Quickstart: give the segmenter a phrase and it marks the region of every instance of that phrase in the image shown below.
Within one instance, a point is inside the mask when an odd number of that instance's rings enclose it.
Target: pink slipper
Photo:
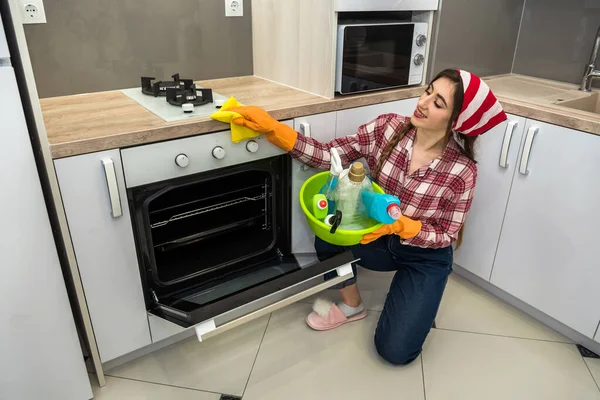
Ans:
[[[364,319],[367,315],[366,309],[360,313],[349,318],[347,318],[338,306],[334,303],[321,299],[317,299],[313,306],[313,311],[306,319],[307,324],[314,330],[323,331],[336,328],[346,323]]]

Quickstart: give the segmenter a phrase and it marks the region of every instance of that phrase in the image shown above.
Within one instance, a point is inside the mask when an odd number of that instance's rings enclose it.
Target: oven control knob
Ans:
[[[416,42],[417,46],[421,47],[421,46],[425,45],[427,41],[427,37],[425,35],[421,34],[419,34],[416,38]]]
[[[425,59],[424,55],[419,53],[415,55],[414,60],[413,60],[415,65],[419,66],[423,64]]]
[[[213,157],[220,160],[224,158],[226,154],[224,148],[220,146],[216,146],[212,151],[212,153]]]
[[[189,164],[189,159],[187,155],[182,153],[176,156],[175,161],[176,165],[182,168],[184,168],[188,166]]]
[[[255,141],[253,140],[251,140],[247,142],[246,147],[247,151],[251,153],[255,153],[258,152],[259,148],[259,144]]]

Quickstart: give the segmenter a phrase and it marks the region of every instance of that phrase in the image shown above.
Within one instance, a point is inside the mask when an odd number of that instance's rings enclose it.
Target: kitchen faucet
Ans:
[[[591,85],[594,78],[600,78],[600,70],[596,70],[596,61],[600,47],[600,29],[599,27],[595,40],[594,46],[591,53],[590,60],[585,70],[581,83],[580,90],[589,92],[591,89]]]

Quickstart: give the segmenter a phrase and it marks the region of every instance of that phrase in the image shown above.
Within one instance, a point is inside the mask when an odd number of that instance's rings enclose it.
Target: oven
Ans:
[[[320,263],[313,255],[295,253],[292,244],[293,221],[299,221],[292,214],[300,211],[297,193],[292,193],[292,181],[303,170],[290,157],[261,137],[237,144],[231,142],[230,131],[225,131],[125,149],[121,152],[142,283],[147,310],[151,315],[182,327],[196,326],[199,338],[205,338],[309,296],[352,276],[351,264],[354,260],[351,251]],[[325,281],[324,274],[338,270],[338,278]]]
[[[339,21],[337,39],[336,74],[336,91],[341,94],[347,94],[400,87],[421,83],[426,63],[425,54],[425,48],[429,24],[420,22],[359,22],[351,21],[347,23]]]

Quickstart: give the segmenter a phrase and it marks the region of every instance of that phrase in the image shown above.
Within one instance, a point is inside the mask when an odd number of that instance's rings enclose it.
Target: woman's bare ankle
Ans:
[[[341,293],[343,303],[351,307],[357,307],[361,305],[362,301],[357,285],[355,284],[340,289],[340,295]]]

